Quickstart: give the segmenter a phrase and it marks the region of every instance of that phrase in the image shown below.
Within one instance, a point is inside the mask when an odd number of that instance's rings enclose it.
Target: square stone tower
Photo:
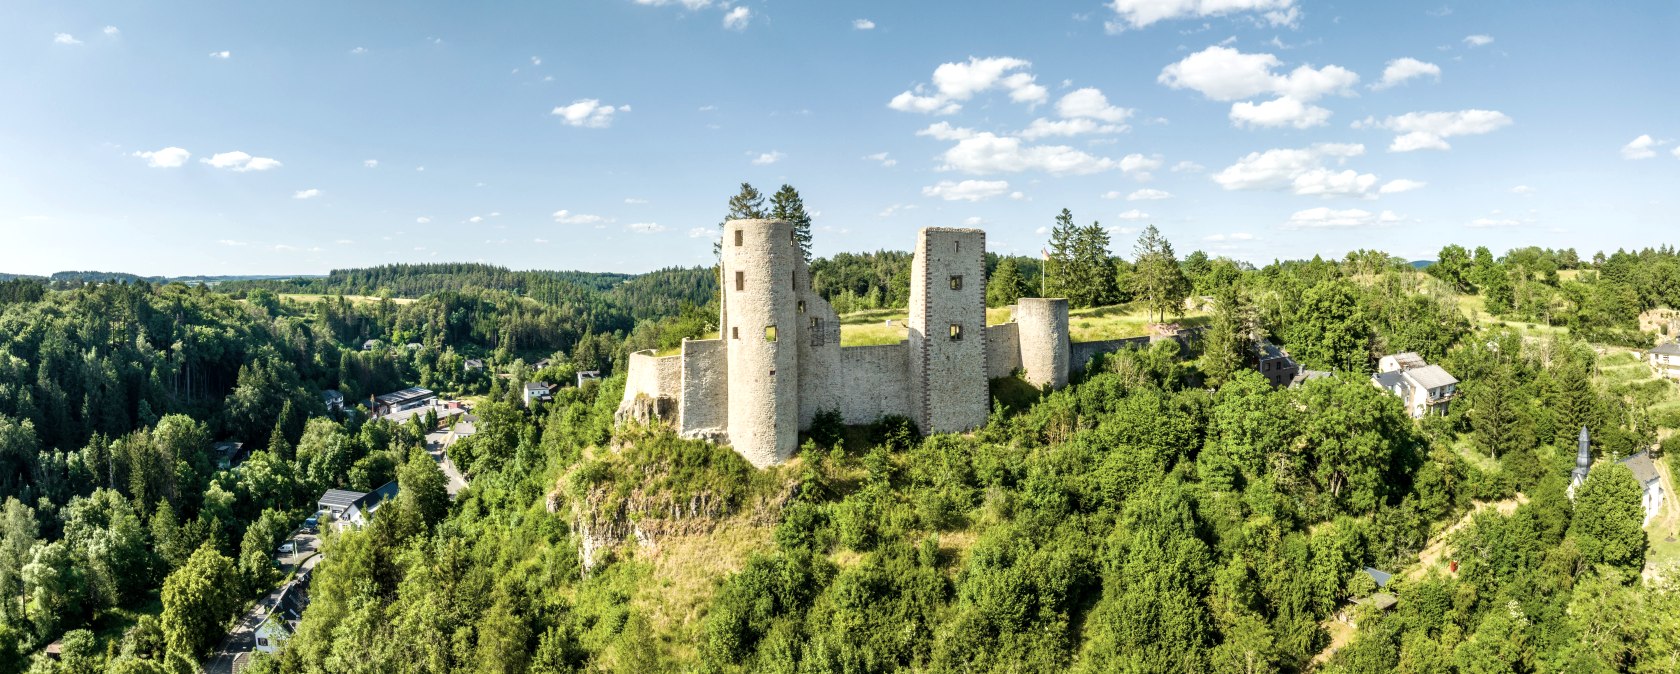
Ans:
[[[922,433],[970,431],[985,424],[989,413],[989,393],[986,369],[985,271],[984,266],[985,233],[978,229],[924,228],[919,232],[912,265],[909,305],[910,410]]]

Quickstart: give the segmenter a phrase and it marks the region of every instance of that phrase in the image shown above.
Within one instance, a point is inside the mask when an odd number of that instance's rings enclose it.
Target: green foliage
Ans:
[[[1606,564],[1630,575],[1637,573],[1644,563],[1647,540],[1642,528],[1644,513],[1641,503],[1643,489],[1626,466],[1618,464],[1599,464],[1592,469],[1585,484],[1576,489],[1575,508],[1568,535],[1580,551],[1583,562],[1590,565]]]
[[[236,589],[239,585],[234,562],[206,544],[194,552],[185,565],[170,574],[163,584],[161,626],[169,652],[197,659],[222,637],[224,623],[240,605]]]
[[[1134,247],[1134,269],[1131,279],[1133,293],[1164,322],[1168,313],[1182,314],[1184,300],[1190,288],[1171,245],[1154,225],[1149,225],[1140,235]]]

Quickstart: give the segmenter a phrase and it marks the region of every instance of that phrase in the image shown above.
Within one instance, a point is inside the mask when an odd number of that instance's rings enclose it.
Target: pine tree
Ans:
[[[1216,386],[1225,381],[1249,362],[1252,345],[1265,337],[1254,307],[1235,285],[1228,285],[1216,290],[1214,312],[1203,345],[1201,368],[1211,384]]]
[[[771,218],[784,220],[793,225],[795,239],[806,261],[811,262],[811,244],[812,240],[811,229],[812,221],[797,190],[790,185],[784,184],[771,198]]]
[[[986,293],[988,306],[999,307],[1015,304],[1024,293],[1024,282],[1018,270],[1016,262],[1011,258],[1006,257],[1001,259],[988,282]]]
[[[762,219],[768,216],[765,208],[763,195],[749,183],[743,181],[739,193],[731,197],[728,201],[728,212],[719,225],[721,231],[729,220],[743,219]],[[721,257],[721,247],[722,243],[721,238],[714,242],[714,253]]]
[[[276,424],[270,436],[267,449],[277,458],[288,462],[294,458],[294,447],[286,438],[283,427],[285,422],[281,421]]]
[[[1075,230],[1070,274],[1075,289],[1070,294],[1070,301],[1081,307],[1099,306],[1117,301],[1119,293],[1117,286],[1115,269],[1109,249],[1110,239],[1106,231],[1098,222]]]
[[[1072,294],[1069,273],[1077,227],[1073,222],[1071,212],[1065,207],[1056,218],[1050,233],[1050,239],[1043,270],[1041,295],[1045,297],[1068,297]]]
[[[1149,225],[1140,236],[1134,247],[1136,263],[1132,277],[1134,291],[1145,303],[1146,308],[1158,315],[1163,322],[1168,311],[1180,311],[1185,297],[1188,291],[1187,284],[1170,242],[1165,239],[1154,225]]]

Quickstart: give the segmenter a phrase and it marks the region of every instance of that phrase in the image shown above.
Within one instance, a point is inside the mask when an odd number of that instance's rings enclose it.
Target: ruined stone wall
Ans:
[[[651,351],[644,351],[631,354],[628,362],[624,400],[632,400],[638,395],[645,395],[649,397],[669,397],[674,399],[678,396],[681,365],[677,356],[655,357]]]
[[[1069,361],[1071,372],[1080,372],[1084,371],[1090,359],[1097,354],[1113,353],[1125,349],[1138,349],[1147,348],[1152,340],[1148,336],[1121,339],[1071,343]]]
[[[808,267],[801,257],[795,264],[798,324],[799,394],[799,428],[808,430],[817,412],[824,410],[842,410],[843,391],[838,384],[841,374],[840,320],[830,304],[813,291]]]
[[[925,228],[920,231],[912,265],[909,316],[909,332],[912,417],[924,433],[968,431],[983,425],[987,420],[990,396],[987,384],[984,257],[985,233],[977,229]]]
[[[846,424],[865,424],[873,422],[884,416],[896,415],[914,418],[909,407],[911,385],[908,366],[910,352],[906,341],[897,344],[843,347],[839,349],[840,363],[838,381],[829,383],[840,392],[840,410]]]
[[[728,415],[727,432],[733,448],[755,466],[762,467],[786,461],[796,449],[799,420],[798,326],[795,262],[803,258],[794,242],[791,224],[776,220],[734,220],[726,223],[722,245],[722,268],[727,310],[726,330],[722,337],[727,344]]]
[[[726,344],[722,339],[705,340],[684,340],[681,357],[681,379],[678,430],[684,437],[701,437],[720,439],[726,436],[728,413],[728,380]]]
[[[1013,323],[988,326],[986,332],[987,362],[986,366],[987,378],[994,379],[1009,376],[1022,367],[1022,353],[1017,324]]]
[[[1070,369],[1071,345],[1069,335],[1068,303],[1066,299],[1054,298],[1020,298],[1013,315],[1019,331],[1020,359],[1025,381],[1037,387],[1049,386],[1055,390],[1066,386]]]

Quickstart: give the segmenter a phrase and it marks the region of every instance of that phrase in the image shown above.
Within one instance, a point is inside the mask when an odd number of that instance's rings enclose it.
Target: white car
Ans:
[[[287,555],[292,554],[296,549],[296,544],[292,542],[288,542],[281,545],[278,553]]]

